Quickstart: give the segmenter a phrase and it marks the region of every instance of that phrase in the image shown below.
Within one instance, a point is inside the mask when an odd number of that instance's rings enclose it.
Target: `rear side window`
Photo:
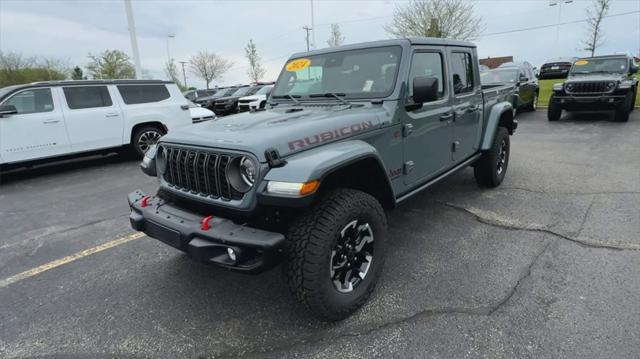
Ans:
[[[30,89],[22,91],[14,95],[3,103],[6,105],[12,105],[16,107],[18,114],[27,114],[53,111],[54,107],[51,91],[49,88],[44,88],[40,89]]]
[[[137,104],[158,102],[170,98],[170,94],[165,85],[119,85],[117,87],[122,97],[125,104]]]
[[[474,86],[473,79],[473,64],[470,52],[468,53],[457,52],[451,54],[452,76],[454,92],[456,94],[471,92]]]
[[[71,87],[63,87],[63,90],[69,109],[81,109],[103,107],[108,107],[112,105],[112,101],[106,86],[75,86]]]

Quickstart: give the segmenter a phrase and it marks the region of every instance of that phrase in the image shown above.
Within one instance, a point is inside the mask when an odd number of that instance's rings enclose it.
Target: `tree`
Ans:
[[[258,82],[265,75],[266,71],[261,64],[261,57],[257,54],[257,50],[255,45],[250,38],[249,42],[245,48],[245,55],[249,63],[249,68],[246,73],[253,82]]]
[[[587,39],[583,41],[585,46],[584,50],[590,52],[591,56],[594,56],[596,49],[601,45],[603,41],[601,24],[609,9],[610,5],[610,0],[593,0],[592,4],[592,8],[586,10],[587,14]]]
[[[397,37],[408,37],[412,36],[427,37],[449,38],[461,40],[474,40],[480,35],[484,27],[482,18],[474,15],[474,7],[472,3],[462,0],[412,0],[404,6],[398,6],[394,9],[392,23],[384,27],[387,32]]]
[[[210,53],[206,51],[200,51],[189,59],[190,70],[193,74],[205,81],[207,90],[209,88],[209,84],[214,80],[219,78],[230,69],[233,64],[232,62],[222,58],[213,53]]]
[[[0,87],[39,81],[62,80],[67,78],[68,71],[64,61],[53,58],[46,58],[26,57],[19,53],[12,52],[8,53],[0,52]]]
[[[331,47],[335,47],[339,46],[344,42],[345,38],[342,34],[340,30],[340,28],[338,24],[334,23],[335,24],[331,24],[331,33],[329,38],[327,41],[328,46]]]
[[[86,66],[86,68],[93,79],[131,79],[135,78],[135,69],[129,57],[125,52],[118,50],[106,50],[98,55],[89,54],[88,56],[91,60]]]
[[[186,91],[186,87],[181,83],[180,78],[177,67],[173,58],[172,58],[166,62],[165,65],[164,71],[165,75],[169,80],[174,82],[179,88],[182,91]]]
[[[84,79],[84,75],[82,70],[79,66],[75,66],[73,70],[72,71],[71,78],[74,80],[82,80]]]

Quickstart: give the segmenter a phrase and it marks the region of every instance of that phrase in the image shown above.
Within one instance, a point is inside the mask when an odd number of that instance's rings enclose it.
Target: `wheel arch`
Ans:
[[[158,128],[162,130],[163,134],[167,134],[167,127],[162,123],[158,121],[149,121],[147,122],[138,123],[132,127],[129,136],[129,144],[133,144],[133,139],[135,135],[138,130],[144,127],[154,127]]]
[[[492,108],[488,118],[487,125],[483,138],[481,146],[481,150],[486,150],[490,149],[496,132],[499,126],[506,128],[510,135],[513,135],[517,126],[517,122],[514,118],[512,104],[508,102],[503,102],[495,105]]]

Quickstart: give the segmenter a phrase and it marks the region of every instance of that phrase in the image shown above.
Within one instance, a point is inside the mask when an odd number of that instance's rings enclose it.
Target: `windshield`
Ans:
[[[268,95],[271,91],[273,88],[273,86],[266,86],[264,87],[263,87],[258,91],[254,94],[259,95]]]
[[[292,96],[298,98],[307,98],[313,94],[321,94],[334,93],[347,98],[376,98],[388,96],[394,90],[402,48],[398,46],[389,46],[327,53],[291,60],[286,64],[279,77],[272,94],[273,98]]]
[[[249,91],[252,89],[249,87],[243,87],[238,89],[231,95],[234,96],[244,96],[249,93]]]
[[[627,59],[623,58],[603,58],[597,59],[593,58],[591,59],[581,59],[575,62],[574,63],[571,69],[571,74],[594,73],[624,73],[627,69]]]
[[[492,70],[485,72],[481,73],[481,83],[487,85],[485,84],[506,83],[512,83],[516,82],[518,70],[514,69],[506,69],[502,70]]]

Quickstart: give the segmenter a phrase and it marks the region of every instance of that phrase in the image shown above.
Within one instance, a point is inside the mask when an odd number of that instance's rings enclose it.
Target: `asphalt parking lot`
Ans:
[[[145,236],[130,236],[126,194],[137,188],[152,192],[156,181],[140,173],[137,162],[113,156],[3,175],[0,191],[0,357],[61,356],[174,357],[475,357],[508,358],[518,357],[633,358],[640,350],[640,111],[633,112],[629,123],[610,122],[606,116],[576,115],[549,124],[544,111],[521,114],[505,183],[495,190],[480,190],[469,168],[389,212],[391,243],[382,280],[367,306],[342,323],[321,323],[308,316],[289,295],[279,269],[255,277],[196,264],[176,250]]]

